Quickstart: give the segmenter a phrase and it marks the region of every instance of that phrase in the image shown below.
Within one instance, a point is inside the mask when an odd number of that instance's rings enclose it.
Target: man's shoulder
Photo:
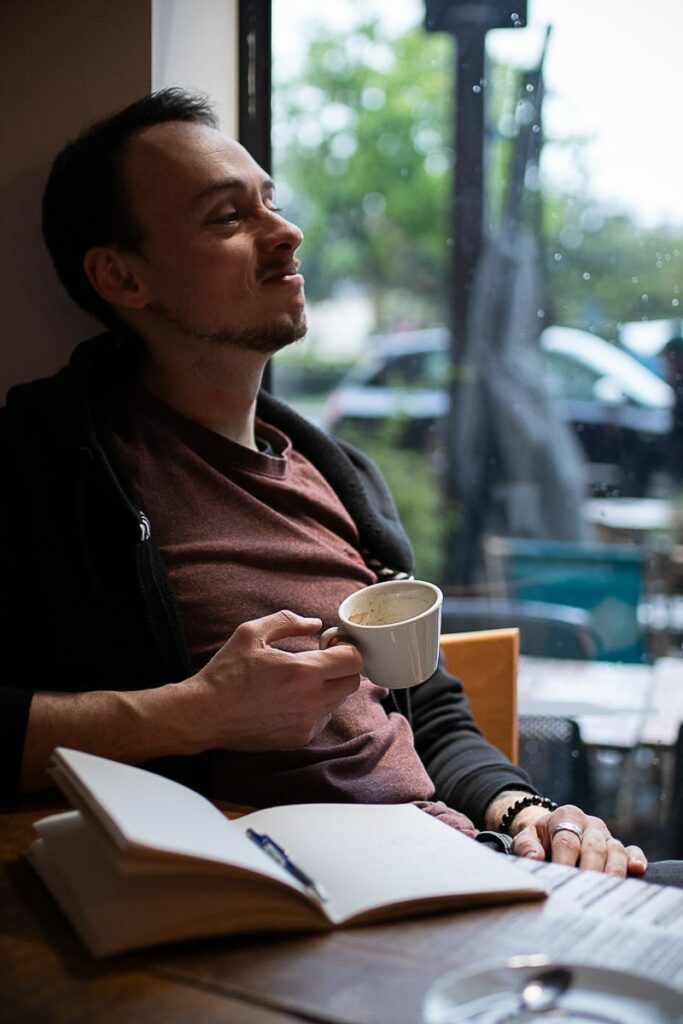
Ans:
[[[51,374],[25,382],[16,384],[10,387],[7,396],[6,406],[11,408],[33,399],[39,400],[59,391],[60,386],[65,379],[80,372],[84,367],[106,351],[111,349],[116,343],[114,336],[108,333],[103,333],[79,343],[72,352],[67,363]]]
[[[84,399],[92,378],[108,377],[112,368],[124,361],[123,353],[126,349],[126,341],[106,331],[76,345],[66,365],[50,375],[12,386],[8,392],[5,407],[2,411],[4,421],[50,415],[64,407],[73,406],[80,398]]]
[[[102,334],[81,343],[74,350],[67,364],[52,375],[15,385],[9,390],[5,406],[0,412],[0,443],[5,454],[47,462],[66,445],[71,449],[90,431],[93,396],[98,390],[94,382],[113,378],[111,357],[115,357],[117,342],[113,335]]]

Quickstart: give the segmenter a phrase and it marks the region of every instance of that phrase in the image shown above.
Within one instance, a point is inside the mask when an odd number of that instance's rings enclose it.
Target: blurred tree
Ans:
[[[641,320],[674,318],[678,316],[681,286],[683,279],[683,232],[678,228],[641,228],[628,214],[611,212],[598,206],[587,197],[574,196],[545,197],[547,250],[546,259],[547,314],[551,321],[586,328],[614,340],[618,335],[620,323]]]
[[[426,299],[442,321],[446,314],[444,274],[447,266],[447,219],[453,157],[450,141],[452,78],[452,43],[446,36],[427,36],[418,28],[389,43],[375,22],[361,25],[343,37],[338,34],[321,35],[311,42],[302,76],[276,90],[275,144],[276,174],[285,179],[287,212],[304,226],[307,293],[312,300],[328,296],[343,278],[366,284],[375,298],[379,324],[383,321],[382,297],[392,289],[405,289]]]
[[[447,321],[449,204],[452,190],[453,155],[452,145],[453,41],[446,35],[425,33],[420,26],[390,40],[375,20],[358,25],[344,35],[320,29],[309,45],[302,74],[275,89],[274,145],[275,169],[287,215],[302,225],[306,236],[303,251],[309,299],[328,298],[343,281],[361,282],[374,299],[377,330],[392,329],[407,313],[415,326]],[[607,210],[588,195],[544,192],[543,244],[547,255],[545,321],[584,327],[615,339],[621,321],[680,317],[680,284],[683,279],[683,232],[679,229],[643,229],[626,213]],[[487,74],[489,137],[487,160],[487,218],[492,224],[499,220],[515,134],[527,114],[524,98],[519,98],[520,72],[492,62]],[[581,139],[565,143],[580,149]],[[539,181],[528,181],[528,188],[539,188]]]

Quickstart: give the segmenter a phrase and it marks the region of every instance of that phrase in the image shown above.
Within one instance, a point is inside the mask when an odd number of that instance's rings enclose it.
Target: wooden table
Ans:
[[[320,936],[236,938],[195,942],[140,952],[99,962],[90,959],[27,863],[18,857],[31,839],[31,822],[54,809],[44,800],[34,800],[22,809],[3,814],[1,821],[0,902],[3,924],[0,942],[0,1020],[5,1024],[242,1024],[420,1024],[425,993],[436,979],[452,969],[521,954],[547,953],[561,959],[618,967],[666,981],[680,990],[683,1011],[683,890],[661,888],[634,881],[620,882],[605,876],[524,862],[526,870],[540,870],[555,889],[546,902],[436,916]]]
[[[576,719],[580,725],[583,739],[588,745],[628,749],[641,745],[670,749],[675,745],[679,727],[683,720],[683,659],[670,657],[658,659],[653,665],[618,664],[605,662],[562,660],[521,656],[519,660],[518,691],[518,707],[521,714],[555,714]]]

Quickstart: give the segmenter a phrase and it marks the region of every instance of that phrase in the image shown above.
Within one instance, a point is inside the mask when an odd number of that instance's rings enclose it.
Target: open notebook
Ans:
[[[93,955],[102,956],[137,947],[193,937],[244,932],[322,930],[441,910],[543,897],[544,885],[517,868],[514,861],[492,852],[411,805],[310,804],[273,807],[231,821],[202,795],[145,770],[61,747],[54,752],[51,775],[76,809],[35,823],[39,838],[27,849],[27,856]]]

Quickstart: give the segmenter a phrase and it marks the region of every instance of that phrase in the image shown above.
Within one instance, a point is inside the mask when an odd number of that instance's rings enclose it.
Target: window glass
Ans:
[[[528,26],[489,32],[485,77],[472,88],[485,94],[484,247],[466,329],[467,350],[456,363],[449,354],[453,183],[458,171],[453,139],[455,44],[450,34],[424,31],[424,5],[418,0],[339,0],[325,8],[313,0],[274,2],[273,160],[279,203],[306,235],[300,252],[309,305],[309,335],[274,359],[274,390],[322,426],[367,448],[388,476],[418,555],[418,571],[464,592],[491,593],[485,538],[500,535],[538,540],[646,543],[652,539],[636,504],[632,531],[608,527],[595,502],[654,499],[675,510],[683,505],[683,355],[666,343],[682,335],[683,190],[680,186],[679,106],[683,92],[683,6],[676,0],[651,0],[645,19],[618,0],[528,1]],[[449,542],[462,529],[461,550],[474,553],[465,569],[449,561]],[[683,534],[675,525],[654,537],[659,545],[681,545]],[[457,397],[449,419],[449,394]]]
[[[548,383],[555,395],[561,398],[591,400],[595,399],[595,386],[598,376],[595,371],[567,357],[556,353],[546,355],[545,367]]]

